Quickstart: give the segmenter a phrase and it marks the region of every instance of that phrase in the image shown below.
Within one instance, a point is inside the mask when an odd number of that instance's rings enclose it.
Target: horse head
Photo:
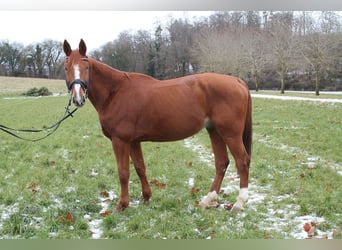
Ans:
[[[87,48],[85,43],[82,38],[80,41],[78,50],[72,50],[69,43],[64,39],[63,49],[66,56],[64,64],[65,69],[66,85],[70,93],[73,102],[76,107],[82,107],[85,103],[89,86],[89,63],[87,58],[86,53]]]

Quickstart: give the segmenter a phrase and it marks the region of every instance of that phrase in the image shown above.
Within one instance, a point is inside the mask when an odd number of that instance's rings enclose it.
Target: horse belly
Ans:
[[[148,141],[174,141],[183,139],[191,136],[199,132],[202,128],[206,126],[207,121],[206,117],[202,114],[196,116],[193,112],[191,115],[179,114],[174,115],[156,116],[152,117],[147,124],[147,126],[143,129],[141,139]]]

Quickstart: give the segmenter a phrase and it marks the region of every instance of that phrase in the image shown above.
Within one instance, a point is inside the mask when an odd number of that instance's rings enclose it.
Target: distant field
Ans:
[[[21,94],[34,87],[40,88],[41,87],[46,87],[53,93],[61,93],[66,92],[65,81],[63,80],[48,79],[34,78],[11,77],[10,77],[0,77],[0,94]]]

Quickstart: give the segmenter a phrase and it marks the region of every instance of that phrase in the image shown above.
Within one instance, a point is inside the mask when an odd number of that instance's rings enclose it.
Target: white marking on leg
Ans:
[[[239,192],[239,196],[238,198],[245,202],[247,202],[248,198],[248,188],[241,188]]]
[[[203,207],[201,208],[218,207],[218,205],[219,205],[217,201],[218,197],[218,193],[217,195],[216,191],[212,191],[214,192],[209,192],[208,195],[204,196],[200,202],[199,202],[198,206]]]
[[[233,206],[231,210],[232,211],[236,212],[240,211],[244,209],[244,204],[247,202],[248,198],[248,188],[241,188],[239,192],[239,197],[238,195],[236,203]]]

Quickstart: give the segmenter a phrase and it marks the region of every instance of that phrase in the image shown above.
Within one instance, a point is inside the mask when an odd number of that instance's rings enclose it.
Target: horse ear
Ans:
[[[80,52],[81,56],[86,57],[86,53],[87,49],[86,45],[83,39],[81,39],[79,45],[79,54]]]
[[[67,56],[69,56],[71,54],[72,50],[70,44],[66,41],[68,40],[64,40],[63,48],[64,52],[66,55]]]

